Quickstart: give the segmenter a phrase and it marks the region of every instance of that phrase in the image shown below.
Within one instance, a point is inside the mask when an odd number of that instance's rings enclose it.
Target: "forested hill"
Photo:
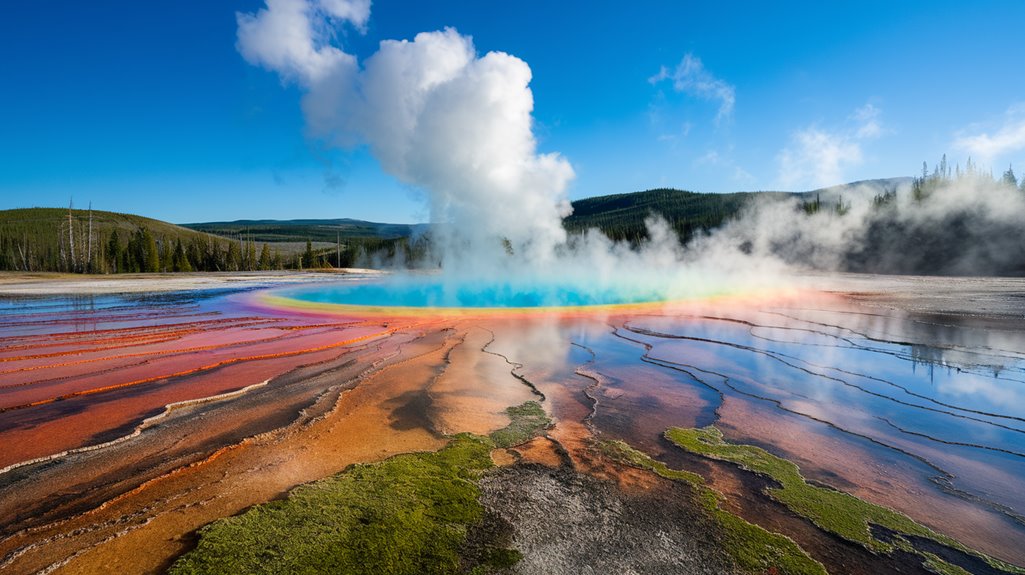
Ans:
[[[275,221],[246,220],[181,226],[141,216],[93,210],[69,210],[65,208],[0,209],[0,271],[34,271],[95,273],[206,271],[238,271],[335,267],[350,267],[379,254],[392,260],[399,251],[408,259],[424,250],[424,240],[411,238],[421,225],[383,224],[350,219]]]
[[[586,198],[572,202],[573,212],[563,223],[569,232],[577,232],[596,227],[614,240],[638,241],[646,235],[645,219],[652,215],[659,215],[669,223],[685,243],[697,231],[706,231],[718,227],[725,221],[737,215],[743,206],[756,197],[768,199],[794,197],[801,199],[814,199],[820,197],[831,200],[854,194],[867,194],[871,197],[911,183],[912,178],[889,178],[862,181],[805,192],[782,192],[768,191],[725,193],[701,193],[668,188],[655,189],[638,192]]]
[[[147,217],[95,210],[71,210],[64,208],[26,208],[0,211],[0,270],[84,272],[92,273],[239,270],[249,257],[254,268],[258,259],[254,246],[244,246],[218,237]],[[264,255],[271,266],[271,254]]]
[[[349,219],[268,220],[245,220],[177,225],[136,215],[60,208],[33,208],[0,211],[0,270],[109,273],[159,271],[229,271],[336,266],[371,265],[375,260],[416,264],[418,256],[430,250],[426,224],[388,224]],[[579,232],[594,226],[613,239],[637,242],[646,236],[645,219],[654,213],[666,219],[685,243],[698,231],[707,231],[736,216],[745,204],[755,198],[802,198],[817,208],[820,199],[827,204],[858,194],[885,194],[911,178],[863,181],[804,193],[778,192],[746,192],[715,194],[664,189],[589,198],[573,202],[574,213],[564,221],[569,232]]]
[[[397,224],[379,223],[345,218],[335,219],[265,220],[239,220],[228,222],[213,222],[181,224],[186,228],[229,237],[236,237],[241,234],[260,242],[290,242],[311,240],[315,242],[327,242],[334,243],[339,238],[360,238],[393,239],[410,237],[418,228],[426,228],[427,224]]]
[[[794,194],[778,192],[746,192],[723,194],[708,194],[672,189],[655,189],[646,191],[589,198],[572,202],[573,212],[563,223],[569,232],[578,232],[591,228],[597,228],[614,240],[637,241],[646,235],[645,219],[652,215],[660,215],[675,229],[682,240],[687,241],[696,230],[707,230],[721,225],[723,221],[737,214],[743,205],[753,197],[759,195],[789,196]]]

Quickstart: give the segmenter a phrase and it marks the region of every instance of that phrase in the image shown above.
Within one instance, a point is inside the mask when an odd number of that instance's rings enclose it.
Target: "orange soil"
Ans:
[[[221,449],[203,461],[158,477],[92,511],[18,534],[0,542],[0,556],[20,552],[5,568],[19,573],[55,567],[58,573],[150,573],[166,567],[168,561],[185,550],[191,533],[203,525],[278,496],[294,486],[327,476],[357,462],[375,461],[398,453],[439,449],[446,440],[431,429],[430,421],[443,421],[448,432],[489,430],[503,426],[501,410],[531,396],[529,389],[509,374],[509,365],[499,357],[482,353],[478,350],[490,340],[490,333],[477,329],[455,331],[432,328],[422,337],[402,347],[400,355],[341,397],[325,417],[306,424],[296,424]],[[495,376],[484,390],[475,385],[474,373]],[[455,408],[464,413],[452,418]],[[512,403],[500,405],[505,398]]]

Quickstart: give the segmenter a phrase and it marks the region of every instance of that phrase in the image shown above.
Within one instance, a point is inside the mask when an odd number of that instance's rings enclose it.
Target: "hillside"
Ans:
[[[0,270],[33,271],[89,271],[97,273],[152,271],[234,271],[296,267],[371,265],[374,260],[411,264],[430,250],[426,224],[389,224],[350,219],[244,220],[176,225],[136,215],[92,210],[92,243],[88,250],[90,211],[72,209],[70,223],[67,208],[33,208],[0,211]],[[756,198],[794,197],[829,205],[858,194],[875,195],[912,182],[910,178],[894,178],[859,182],[801,193],[785,192],[742,192],[723,194],[700,193],[673,189],[660,189],[582,199],[573,202],[574,213],[563,222],[570,233],[596,227],[614,240],[639,241],[647,234],[644,220],[654,213],[666,219],[685,243],[697,232],[708,231],[737,216],[744,205]]]
[[[660,215],[672,226],[685,242],[698,230],[707,230],[718,226],[725,220],[736,215],[744,204],[759,194],[778,194],[773,192],[717,194],[708,194],[672,189],[656,189],[647,191],[588,198],[572,202],[573,214],[564,220],[564,224],[569,232],[580,232],[589,228],[597,228],[614,240],[638,241],[646,235],[645,219],[652,215]]]
[[[580,232],[589,228],[597,228],[615,240],[637,241],[646,235],[645,219],[652,215],[664,217],[685,243],[698,231],[706,231],[718,227],[725,221],[736,216],[746,203],[756,198],[779,198],[794,197],[802,199],[820,198],[826,202],[832,203],[843,197],[861,194],[871,196],[911,183],[912,178],[889,178],[861,181],[804,192],[783,192],[767,191],[726,193],[722,194],[693,192],[667,188],[587,198],[572,202],[573,214],[563,222],[569,232]]]
[[[203,270],[238,269],[245,255],[237,244],[234,252],[227,240],[212,235],[142,216],[95,210],[70,210],[63,208],[26,208],[0,211],[0,270],[35,271],[89,271],[97,273],[124,271],[172,271],[186,269]],[[227,262],[229,254],[235,258],[236,262]]]
[[[228,222],[182,223],[183,227],[222,236],[233,237],[244,235],[258,242],[285,242],[306,241],[335,243],[337,239],[372,238],[385,240],[410,237],[416,229],[426,226],[416,225],[380,223],[345,218],[335,219],[263,220],[239,220]]]

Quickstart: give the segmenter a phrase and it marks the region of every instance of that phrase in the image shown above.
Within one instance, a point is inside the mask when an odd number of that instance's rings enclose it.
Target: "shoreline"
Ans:
[[[341,277],[366,277],[389,273],[379,270],[356,268],[333,269],[302,271],[212,272],[184,272],[174,273],[89,275],[48,272],[0,272],[0,297],[26,297],[71,295],[78,296],[170,292],[225,288],[239,288],[244,289],[294,283],[311,283],[335,280]]]

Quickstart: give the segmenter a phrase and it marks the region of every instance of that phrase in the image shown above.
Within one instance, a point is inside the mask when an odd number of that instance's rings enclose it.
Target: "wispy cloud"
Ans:
[[[846,135],[827,131],[814,127],[809,127],[793,133],[790,144],[779,153],[779,183],[785,189],[793,189],[798,186],[822,187],[842,183],[844,170],[862,163],[862,150],[859,142]]]
[[[796,189],[800,187],[822,187],[844,183],[849,169],[862,164],[864,157],[862,143],[880,137],[885,131],[879,108],[869,103],[856,109],[848,118],[848,124],[838,129],[830,130],[814,125],[797,130],[791,134],[790,143],[777,154],[778,168],[778,185],[784,189]]]
[[[977,125],[960,132],[955,139],[952,145],[954,149],[964,151],[984,163],[990,163],[999,159],[1006,154],[1025,149],[1025,105],[1018,105],[1010,108],[1005,114],[999,125],[986,127]]]
[[[647,80],[653,85],[667,80],[671,81],[674,90],[699,98],[719,102],[719,108],[716,117],[716,123],[731,119],[735,103],[735,87],[711,74],[704,66],[701,59],[688,52],[677,66],[671,70],[663,65],[658,72]]]
[[[880,136],[883,132],[883,127],[880,118],[881,110],[869,102],[855,111],[850,118],[859,124],[855,135],[860,139],[872,139]]]
[[[756,182],[756,178],[749,172],[739,165],[734,157],[732,145],[722,149],[711,148],[693,159],[692,168],[699,169],[712,170],[724,174],[729,173],[732,181],[736,184],[742,186],[751,186]]]

